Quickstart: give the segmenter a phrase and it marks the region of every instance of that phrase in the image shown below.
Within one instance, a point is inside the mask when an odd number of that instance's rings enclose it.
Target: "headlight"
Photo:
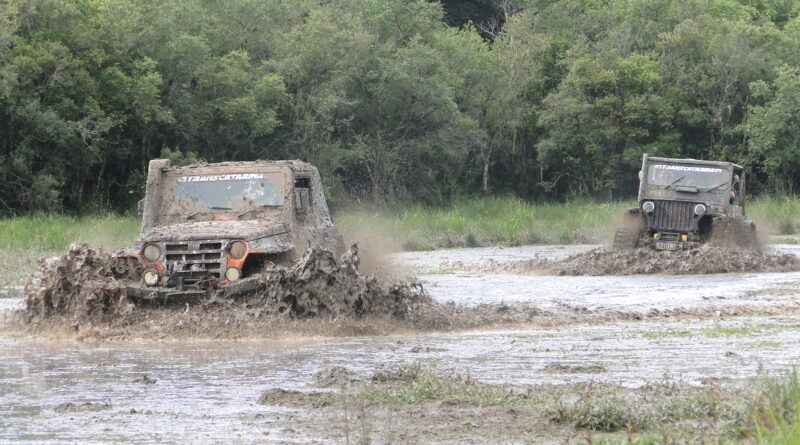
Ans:
[[[234,267],[230,267],[226,270],[225,275],[226,279],[231,282],[240,279],[241,275],[241,271],[238,268]]]
[[[161,254],[160,249],[157,245],[149,244],[144,248],[143,255],[146,260],[150,262],[155,262],[159,259]]]
[[[145,283],[149,286],[153,286],[157,284],[159,278],[158,274],[154,271],[153,270],[149,270],[144,274],[143,278]]]
[[[229,250],[230,253],[233,258],[238,259],[242,258],[246,254],[247,248],[245,244],[241,241],[236,241],[231,244]]]
[[[707,211],[707,207],[705,205],[701,204],[697,204],[694,208],[694,213],[697,215],[703,215]]]
[[[655,207],[655,205],[653,202],[647,201],[642,204],[642,205],[643,210],[648,213],[653,211]]]

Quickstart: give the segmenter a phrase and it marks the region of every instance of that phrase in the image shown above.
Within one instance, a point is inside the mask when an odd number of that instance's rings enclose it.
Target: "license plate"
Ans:
[[[676,243],[657,242],[656,245],[656,249],[663,250],[675,250],[679,249],[679,245]]]

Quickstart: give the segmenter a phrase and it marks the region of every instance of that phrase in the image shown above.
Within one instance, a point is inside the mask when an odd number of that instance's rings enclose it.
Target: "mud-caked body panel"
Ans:
[[[728,236],[739,237],[743,233],[755,233],[752,222],[745,220],[745,177],[743,167],[732,163],[723,162],[651,157],[644,155],[639,175],[640,179],[638,198],[638,207],[627,211],[625,227],[616,232],[614,247],[647,245],[660,249],[681,249],[693,247],[725,232]],[[749,228],[745,231],[737,230],[731,231],[730,227],[739,225]],[[749,236],[740,243],[750,245],[753,241]]]
[[[143,282],[132,286],[129,292],[137,296],[167,296],[171,294],[200,293],[218,289],[251,289],[245,282],[255,280],[255,275],[266,262],[280,263],[290,261],[310,246],[323,247],[334,252],[342,250],[342,240],[328,210],[318,170],[309,164],[299,161],[264,161],[191,165],[184,167],[171,167],[167,160],[152,160],[148,174],[146,195],[140,207],[142,222],[141,233],[135,246],[121,250],[118,255],[137,256],[145,270]]]

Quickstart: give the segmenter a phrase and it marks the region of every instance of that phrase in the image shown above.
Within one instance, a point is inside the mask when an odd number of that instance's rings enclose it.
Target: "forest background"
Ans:
[[[40,210],[79,213],[101,210],[130,211],[141,197],[148,160],[165,156],[176,162],[299,158],[320,166],[333,206],[351,202],[412,202],[441,206],[466,195],[513,196],[532,203],[581,197],[602,200],[626,199],[634,195],[641,154],[727,160],[745,164],[750,174],[749,187],[756,193],[793,193],[800,185],[800,0],[447,0],[0,0],[0,213],[11,215]]]

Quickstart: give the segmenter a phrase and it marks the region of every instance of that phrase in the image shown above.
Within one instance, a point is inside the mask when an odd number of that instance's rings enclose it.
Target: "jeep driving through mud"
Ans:
[[[183,167],[170,167],[170,160],[156,159],[149,163],[145,197],[140,203],[141,232],[135,246],[116,252],[116,256],[139,262],[142,269],[141,281],[127,287],[128,296],[133,298],[176,297],[191,297],[211,294],[230,296],[259,288],[258,273],[267,262],[284,263],[292,260],[310,246],[323,247],[333,252],[342,250],[343,244],[329,213],[318,169],[302,161],[266,161],[199,164]]]
[[[727,242],[738,246],[751,247],[755,242],[755,227],[753,222],[745,219],[745,176],[743,167],[729,162],[704,161],[691,159],[678,159],[650,157],[645,153],[639,174],[640,182],[638,197],[638,207],[627,210],[623,226],[616,231],[613,243],[614,249],[628,249],[645,246],[666,250],[691,248],[713,239]]]

